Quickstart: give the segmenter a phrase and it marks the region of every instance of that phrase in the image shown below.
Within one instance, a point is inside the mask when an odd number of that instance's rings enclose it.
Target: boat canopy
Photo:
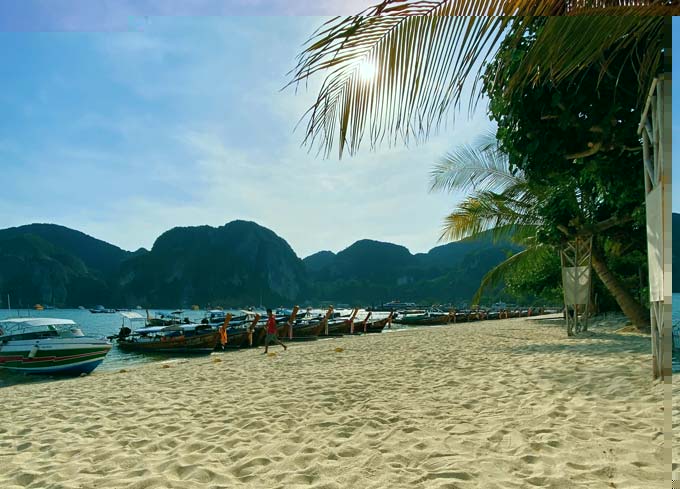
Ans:
[[[188,324],[174,324],[166,326],[154,326],[142,328],[135,330],[134,333],[139,334],[149,334],[170,332],[177,331],[190,331],[194,330],[198,328],[205,328],[209,326],[200,324],[190,323]]]
[[[136,312],[120,312],[121,316],[122,316],[128,319],[133,320],[145,319],[143,316]]]
[[[163,332],[177,331],[181,331],[180,325],[176,325],[162,326],[154,326],[142,328],[135,330],[135,333],[144,334],[149,334]]]
[[[4,336],[9,335],[43,331],[59,331],[66,332],[70,330],[74,332],[79,331],[77,324],[73,321],[68,319],[48,318],[17,318],[2,320],[0,322],[0,335]]]
[[[68,319],[50,318],[17,318],[2,320],[0,322],[0,326],[13,326],[36,327],[41,327],[63,325],[67,325],[72,326],[77,324],[73,321]]]

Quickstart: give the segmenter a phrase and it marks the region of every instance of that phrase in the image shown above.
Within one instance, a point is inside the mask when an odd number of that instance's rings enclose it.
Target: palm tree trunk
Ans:
[[[650,332],[650,318],[649,313],[630,293],[617,277],[608,268],[603,257],[593,245],[592,254],[592,264],[593,268],[604,285],[612,295],[623,312],[638,329],[646,332]]]

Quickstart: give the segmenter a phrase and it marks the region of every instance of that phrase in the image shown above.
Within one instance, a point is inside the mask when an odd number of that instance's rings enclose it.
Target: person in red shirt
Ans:
[[[271,309],[267,309],[268,319],[266,328],[267,328],[265,340],[265,348],[264,353],[266,354],[268,351],[268,347],[270,342],[283,346],[284,350],[288,350],[287,349],[286,345],[281,342],[278,338],[277,333],[277,329],[276,320],[273,314]]]

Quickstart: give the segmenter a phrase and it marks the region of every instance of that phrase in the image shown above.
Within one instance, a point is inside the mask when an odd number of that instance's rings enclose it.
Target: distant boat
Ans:
[[[94,308],[89,310],[91,311],[90,312],[94,314],[97,313],[114,313],[117,311],[114,309],[110,309],[106,308],[102,305],[98,305]]]
[[[40,304],[35,304],[33,308],[36,310],[40,311],[44,310],[44,307]]]
[[[0,321],[0,368],[19,372],[41,374],[74,374],[89,373],[99,365],[112,347],[111,343],[103,339],[85,336],[74,321],[66,319],[42,318],[15,318]]]

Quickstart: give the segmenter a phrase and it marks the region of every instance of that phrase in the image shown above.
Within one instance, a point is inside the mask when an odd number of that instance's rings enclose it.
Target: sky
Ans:
[[[470,118],[459,115],[455,124],[417,147],[365,148],[356,156],[324,159],[302,146],[303,128],[294,128],[316,93],[314,83],[306,91],[283,90],[302,45],[329,15],[357,13],[372,1],[287,2],[283,0],[185,1],[102,1],[30,0],[0,4],[0,131],[0,228],[36,222],[52,222],[73,228],[126,249],[149,248],[160,234],[174,226],[221,225],[236,219],[252,220],[278,233],[301,258],[322,250],[340,251],[359,239],[373,239],[405,245],[412,253],[425,252],[437,245],[443,220],[462,196],[429,192],[429,171],[447,150],[472,140],[491,126],[482,105]],[[673,210],[680,210],[680,202],[674,194]]]
[[[205,16],[167,15],[127,17],[128,27],[121,21],[90,25],[66,12],[63,20],[43,10],[36,28],[9,29],[8,17],[26,18],[27,12],[1,15],[5,25],[0,37],[0,108],[0,162],[4,183],[0,198],[0,228],[35,222],[51,222],[74,228],[128,250],[151,247],[158,236],[172,227],[209,224],[215,227],[236,219],[252,220],[282,236],[301,258],[321,250],[340,251],[359,239],[373,239],[405,245],[413,254],[437,246],[444,216],[456,205],[453,195],[428,193],[429,169],[453,145],[471,140],[491,124],[483,113],[415,148],[395,147],[361,151],[359,156],[325,159],[301,146],[303,130],[294,127],[315,96],[314,86],[297,91],[284,88],[302,45],[326,18],[310,16]]]

